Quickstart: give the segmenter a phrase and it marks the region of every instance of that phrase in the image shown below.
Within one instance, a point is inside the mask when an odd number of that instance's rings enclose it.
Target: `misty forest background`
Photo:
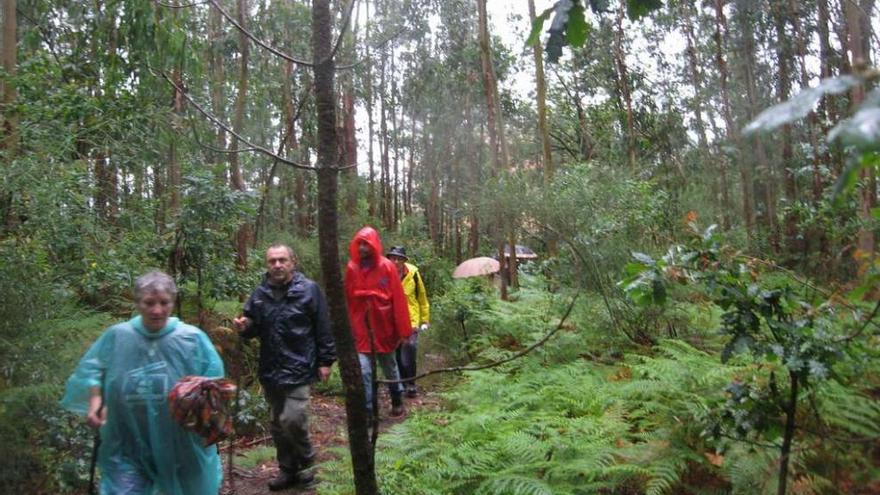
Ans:
[[[244,386],[236,424],[240,437],[265,435],[267,413],[254,375],[256,346],[240,346],[227,327],[263,271],[263,251],[270,241],[292,244],[304,274],[321,282],[330,299],[342,370],[316,393],[349,398],[349,444],[321,466],[320,493],[477,494],[789,494],[880,493],[880,350],[877,180],[880,145],[879,13],[875,0],[570,0],[487,9],[486,0],[162,0],[2,0],[0,262],[0,485],[10,493],[85,493],[92,433],[57,406],[66,378],[85,349],[108,324],[130,316],[132,279],[150,268],[166,269],[180,282],[178,312],[213,337],[231,375]],[[441,407],[412,413],[370,448],[359,400],[343,383],[358,384],[339,279],[350,237],[365,223],[379,228],[386,246],[404,244],[421,270],[432,301],[432,326],[420,349],[446,365],[479,367],[536,348],[500,366],[447,375],[433,384]],[[450,278],[455,264],[474,256],[498,256],[504,245],[525,244],[540,254],[537,261],[504,264],[499,282]]]

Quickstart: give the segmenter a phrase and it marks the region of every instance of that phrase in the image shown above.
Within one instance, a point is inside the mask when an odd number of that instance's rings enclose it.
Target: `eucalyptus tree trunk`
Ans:
[[[210,43],[209,48],[208,69],[210,76],[210,89],[212,113],[220,120],[225,120],[226,108],[226,98],[225,85],[226,81],[223,48],[221,39],[224,35],[221,26],[221,15],[218,9],[212,7],[209,11],[209,33]],[[226,170],[225,166],[226,156],[222,153],[216,152],[211,155],[214,168],[214,173],[219,183],[225,183]],[[226,130],[218,126],[214,126],[214,146],[221,150],[225,150],[227,146]]]
[[[543,61],[543,51],[541,43],[537,42],[533,46],[533,55],[535,66],[536,92],[538,121],[538,129],[542,152],[543,184],[546,191],[554,181],[555,169],[552,161],[551,146],[547,125],[546,88]],[[557,252],[556,240],[551,232],[545,230],[548,254],[553,257]],[[534,0],[528,0],[530,22],[534,23],[536,19],[536,12]]]
[[[393,138],[393,148],[394,152],[392,178],[390,190],[391,196],[390,200],[391,210],[391,226],[395,231],[399,221],[400,205],[400,170],[399,163],[400,145],[399,140],[400,124],[398,120],[398,113],[402,121],[403,111],[397,112],[398,102],[396,98],[398,93],[397,86],[396,66],[393,49],[392,48],[391,67],[391,72],[392,76],[391,85],[391,94],[394,99],[391,107],[391,122]]]
[[[297,107],[294,97],[293,85],[294,77],[294,62],[285,60],[282,64],[281,92],[282,100],[281,110],[284,116],[284,121],[282,137],[283,141],[282,145],[286,156],[294,156],[298,147],[296,132]],[[295,182],[294,172],[304,172],[297,170],[283,170],[280,175],[280,188],[281,192],[278,199],[279,217],[282,227],[295,224],[292,220],[287,208],[289,204],[288,192],[292,189]],[[288,27],[285,31],[285,36],[288,41],[292,41],[292,34]],[[287,45],[292,47],[292,42]]]
[[[615,67],[617,75],[616,82],[618,86],[618,90],[624,105],[626,141],[627,161],[631,171],[636,171],[636,145],[634,119],[632,104],[632,98],[625,52],[623,45],[624,38],[623,23],[624,13],[627,7],[626,0],[620,0],[619,6],[616,17],[612,48]]]
[[[502,141],[504,130],[501,120],[501,116],[498,99],[497,83],[491,55],[491,50],[488,29],[488,18],[486,10],[486,0],[477,0],[479,29],[479,39],[482,73],[487,102],[487,124],[493,163],[493,174],[499,176],[509,165],[506,143]],[[498,248],[501,266],[501,274],[504,274],[505,267],[504,258],[504,232],[498,227],[499,232],[495,236],[498,243]],[[501,298],[507,301],[507,277],[501,276]]]
[[[172,111],[170,117],[171,120],[169,125],[173,131],[169,133],[170,137],[168,152],[168,187],[170,194],[168,209],[173,219],[179,215],[181,206],[181,196],[182,174],[178,150],[178,133],[175,131],[183,126],[184,98],[182,92],[177,88],[182,88],[183,84],[181,72],[179,68],[175,68],[172,73],[171,77],[175,86],[172,90]]]
[[[787,16],[794,30],[794,47],[798,63],[800,87],[805,88],[810,86],[811,74],[807,65],[808,46],[810,42],[809,35],[805,30],[803,20],[806,15],[800,1],[794,0],[787,0]],[[817,204],[821,199],[824,183],[820,167],[822,163],[823,153],[820,149],[817,137],[818,119],[817,113],[813,110],[806,121],[806,130],[808,141],[812,149],[812,160],[813,169],[812,186],[812,203]]]
[[[371,24],[369,10],[370,0],[365,0],[365,37],[366,41],[365,46],[365,50],[366,66],[364,78],[365,99],[368,121],[368,164],[369,168],[368,191],[368,211],[371,218],[375,217],[377,210],[377,205],[375,181],[374,158],[374,149],[373,144],[375,135],[373,109],[374,101],[373,76],[373,69],[372,58],[370,52],[370,45],[372,41],[370,35],[370,30]]]
[[[874,0],[861,0],[857,5],[855,0],[842,0],[843,8],[846,18],[848,48],[851,58],[851,67],[855,70],[863,70],[870,66],[872,28],[867,13],[873,12]],[[872,259],[875,247],[875,237],[874,232],[870,227],[872,218],[871,211],[877,204],[876,194],[877,190],[875,171],[873,167],[863,167],[860,174],[862,183],[860,196],[859,215],[863,222],[858,235],[858,247],[861,252]],[[865,97],[865,86],[856,86],[851,92],[851,102],[854,108],[861,104]]]
[[[716,19],[714,36],[716,52],[715,59],[718,67],[720,95],[722,105],[721,112],[724,119],[726,130],[726,139],[733,145],[739,144],[740,136],[736,123],[733,117],[729,94],[729,75],[726,55],[726,46],[727,24],[723,9],[723,0],[715,0],[715,7]],[[740,160],[739,170],[742,183],[742,212],[748,238],[753,238],[755,219],[753,201],[754,195],[751,166],[747,160]],[[688,43],[692,66],[691,70],[695,93],[698,94],[702,86],[700,75],[696,67],[696,57],[692,45],[692,29],[687,29]],[[698,117],[701,143],[708,143],[703,125],[702,119]],[[727,166],[727,158],[722,151],[717,158],[723,172]],[[722,172],[721,188],[722,198],[726,197],[726,174]],[[724,198],[722,207],[725,211],[729,200]],[[701,104],[698,98],[695,104],[697,108],[701,108]],[[685,20],[686,24],[690,26],[689,20]]]
[[[715,25],[714,38],[716,46],[716,60],[720,66],[719,72],[724,74],[720,77],[726,82],[727,78],[726,62],[723,55],[727,31],[726,18],[723,11],[724,0],[714,0],[715,12]],[[721,209],[722,228],[726,230],[730,228],[730,218],[731,204],[729,196],[729,188],[727,176],[727,162],[723,155],[719,149],[718,172],[718,188],[720,193]],[[726,123],[728,136],[733,135],[736,131],[732,123]]]
[[[404,203],[405,207],[404,210],[407,215],[412,215],[413,211],[413,180],[415,165],[415,157],[416,123],[416,113],[414,107],[411,111],[410,121],[411,125],[411,133],[409,152],[409,159],[405,177],[406,177],[405,198]]]
[[[346,185],[345,210],[348,215],[355,215],[357,208],[358,179],[357,170],[357,145],[355,121],[355,96],[353,71],[349,70],[340,75],[342,94],[342,113],[341,124],[342,136],[340,140],[342,164],[348,167],[343,173],[343,179]],[[342,43],[339,52],[345,54],[347,59],[355,60],[354,37],[353,30],[348,30],[343,36]],[[338,6],[344,16],[347,9],[347,2],[339,1]],[[352,2],[357,0],[347,0]]]
[[[3,31],[2,38],[2,65],[4,70],[9,77],[0,82],[0,88],[4,110],[0,124],[0,154],[5,164],[10,164],[17,154],[19,143],[18,117],[14,109],[17,98],[17,88],[11,81],[15,77],[17,62],[17,29],[16,0],[2,0]],[[18,224],[18,218],[14,210],[13,191],[0,191],[0,214],[2,214],[0,228],[7,232],[15,229]]]
[[[837,55],[831,45],[830,33],[831,23],[828,0],[817,0],[817,30],[819,45],[820,76],[822,79],[831,77],[834,73],[832,68],[834,59]],[[839,96],[829,94],[820,100],[817,111],[817,115],[822,131],[822,135],[827,135],[830,128],[829,122],[837,122],[838,118],[836,109]],[[831,164],[831,168],[838,176],[842,168],[841,153],[830,146],[822,155],[825,162]],[[816,195],[815,186],[817,182],[821,183],[822,178],[814,179],[814,196]]]
[[[770,245],[775,252],[779,252],[779,235],[776,215],[776,182],[774,170],[769,161],[763,138],[760,134],[755,134],[749,141],[754,152],[755,170],[754,179],[752,185],[755,201],[762,200],[764,204],[763,213],[760,222],[766,230]],[[741,64],[748,103],[746,114],[747,120],[752,120],[761,110],[761,106],[758,101],[756,75],[757,66],[756,59],[756,49],[754,35],[754,20],[755,10],[750,0],[738,1],[735,13],[738,31],[741,35],[741,49],[735,52],[742,57]]]
[[[338,252],[337,182],[338,178],[338,137],[336,133],[336,118],[334,81],[335,63],[331,56],[332,42],[331,18],[329,0],[313,0],[312,15],[312,35],[318,132],[318,207],[319,215],[318,230],[322,273],[339,361],[341,376],[345,392],[349,447],[351,453],[356,495],[376,495],[378,491],[372,447],[368,438],[368,420],[365,405],[365,393],[359,364],[349,323]]]
[[[777,97],[779,102],[787,101],[791,93],[791,63],[793,59],[791,40],[786,31],[788,9],[786,5],[787,0],[771,0],[771,13],[775,25],[777,37],[776,42],[777,64]],[[798,199],[796,183],[792,138],[792,127],[789,123],[780,128],[781,142],[781,169],[783,173],[783,191],[790,205],[795,205]],[[791,208],[785,213],[784,224],[784,230],[787,251],[791,254],[802,252],[802,241],[798,239],[796,210]]]
[[[477,0],[479,23],[479,37],[480,59],[487,104],[487,128],[494,172],[501,170],[508,165],[502,162],[498,130],[498,103],[496,99],[496,83],[494,69],[491,57],[491,51],[487,23],[486,0]]]
[[[383,57],[380,66],[380,84],[379,99],[381,104],[380,121],[380,140],[381,168],[380,189],[381,193],[380,208],[383,224],[387,229],[391,224],[390,185],[389,140],[387,120],[388,119],[389,105],[387,91],[387,69],[385,61],[387,57]]]
[[[314,223],[313,206],[313,196],[309,194],[310,184],[312,177],[307,170],[293,170],[295,179],[293,196],[296,209],[296,219],[297,227],[302,235],[307,235]],[[300,162],[306,164],[311,163],[310,143],[315,143],[316,139],[310,125],[301,125],[300,149]],[[311,87],[313,82],[307,71],[301,71],[300,84],[301,88]],[[300,118],[301,122],[305,122],[310,118],[308,105],[303,105]]]
[[[239,31],[239,50],[240,54],[239,67],[239,75],[233,122],[233,129],[237,134],[241,135],[244,127],[244,123],[249,73],[248,67],[249,57],[249,40],[243,32]],[[231,185],[234,190],[244,192],[246,187],[239,161],[238,146],[238,140],[233,138],[229,162]],[[236,264],[240,270],[247,270],[247,253],[250,234],[249,224],[244,223],[235,234],[236,254]],[[240,25],[246,27],[246,20],[248,16],[248,5],[247,0],[237,0],[237,20]]]

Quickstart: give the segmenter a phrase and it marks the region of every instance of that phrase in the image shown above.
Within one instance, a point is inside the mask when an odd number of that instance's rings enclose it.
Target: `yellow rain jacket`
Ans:
[[[430,313],[430,309],[426,291],[424,284],[416,266],[407,262],[405,265],[408,272],[401,278],[401,282],[407,301],[412,328],[417,328],[423,324],[429,324]]]

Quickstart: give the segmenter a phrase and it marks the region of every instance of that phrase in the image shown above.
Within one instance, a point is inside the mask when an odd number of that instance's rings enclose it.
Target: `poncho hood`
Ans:
[[[358,231],[352,239],[349,246],[349,254],[352,261],[357,265],[361,265],[361,258],[359,250],[359,245],[361,241],[366,241],[371,248],[373,253],[374,260],[381,256],[383,252],[382,244],[378,233],[373,227],[365,226]]]

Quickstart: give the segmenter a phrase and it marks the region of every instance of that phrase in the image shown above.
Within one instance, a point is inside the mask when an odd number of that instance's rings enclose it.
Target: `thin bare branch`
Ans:
[[[350,0],[349,6],[339,30],[339,34],[335,42],[330,54],[328,58],[332,59],[336,54],[341,44],[350,21],[353,10],[357,0]]]
[[[417,375],[415,377],[397,380],[375,380],[379,383],[398,383],[414,381],[425,377],[431,375],[440,373],[483,370],[499,366],[519,358],[527,354],[545,343],[560,330],[564,327],[565,322],[571,313],[577,300],[581,293],[577,292],[574,296],[566,311],[563,315],[556,327],[539,340],[527,348],[504,359],[482,365],[472,366],[464,366],[444,368],[440,368]]]
[[[226,18],[230,23],[254,42],[282,59],[289,61],[302,66],[310,67],[314,67],[313,63],[300,59],[296,58],[285,53],[263,41],[255,35],[238,23],[236,19],[232,16],[215,0],[208,0],[209,3],[220,12],[222,16]]]
[[[230,127],[224,123],[207,111],[200,105],[185,91],[169,78],[165,73],[161,72],[156,72],[178,91],[182,94],[182,96],[202,114],[216,125],[220,127],[240,141],[257,151],[293,167],[305,170],[316,170],[314,166],[305,165],[281,156],[266,148],[255,144],[237,133]]]
[[[155,4],[163,7],[176,9],[180,9],[193,7],[206,4],[210,0],[206,0],[185,4],[171,4],[163,2],[160,0],[154,0]]]

